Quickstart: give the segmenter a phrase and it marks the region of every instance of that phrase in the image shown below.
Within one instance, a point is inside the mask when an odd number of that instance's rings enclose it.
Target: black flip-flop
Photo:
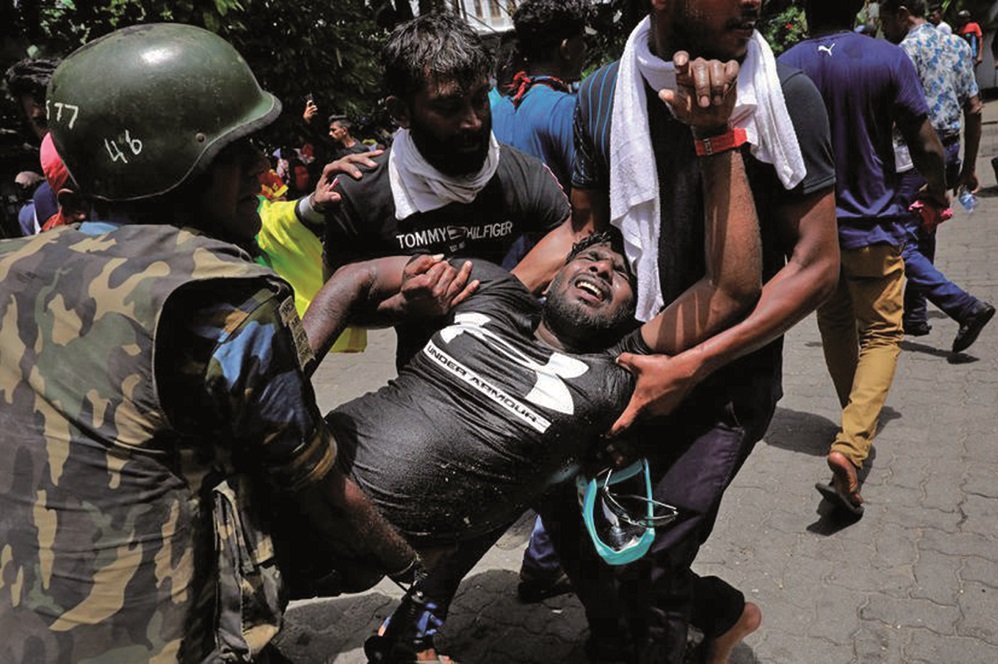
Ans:
[[[839,492],[831,482],[827,484],[818,482],[815,485],[816,490],[828,501],[833,505],[843,509],[855,516],[862,516],[864,512],[864,507],[862,504],[858,505],[853,504],[847,497]]]

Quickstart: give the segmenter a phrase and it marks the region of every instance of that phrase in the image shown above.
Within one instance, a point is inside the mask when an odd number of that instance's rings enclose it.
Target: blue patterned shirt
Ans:
[[[956,36],[944,34],[929,23],[924,23],[910,30],[900,45],[913,62],[922,82],[930,112],[930,119],[941,139],[958,138],[961,128],[962,110],[967,101],[980,93],[974,74],[970,48],[965,41]]]

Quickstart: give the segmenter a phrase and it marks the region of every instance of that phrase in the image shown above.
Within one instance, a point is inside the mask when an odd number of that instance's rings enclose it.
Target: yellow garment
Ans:
[[[299,315],[303,316],[313,298],[323,284],[322,271],[322,244],[314,233],[301,223],[295,213],[295,201],[281,201],[271,202],[261,198],[259,211],[263,226],[257,237],[257,244],[266,256],[269,266],[294,287],[295,305]],[[357,328],[347,328],[332,347],[332,352],[362,352],[366,347],[366,330]]]

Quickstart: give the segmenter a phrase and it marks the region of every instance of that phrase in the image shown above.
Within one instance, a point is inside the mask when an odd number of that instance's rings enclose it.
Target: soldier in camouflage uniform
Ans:
[[[336,446],[317,409],[302,366],[310,357],[289,286],[268,269],[254,264],[248,250],[259,227],[255,198],[258,155],[244,137],[277,118],[280,102],[260,88],[243,59],[221,38],[195,27],[164,24],[123,29],[79,49],[57,69],[49,89],[48,110],[53,139],[80,192],[92,199],[98,220],[29,238],[0,242],[0,634],[0,662],[251,661],[278,631],[285,600],[263,503],[294,503],[317,536],[399,579],[419,567],[418,558],[334,465]]]

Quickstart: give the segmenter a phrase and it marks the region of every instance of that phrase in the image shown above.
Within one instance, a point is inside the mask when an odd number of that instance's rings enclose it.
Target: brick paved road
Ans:
[[[932,334],[905,343],[894,388],[888,400],[864,492],[867,514],[855,524],[838,523],[822,510],[813,484],[829,476],[822,456],[836,429],[837,402],[823,362],[814,318],[805,319],[786,339],[785,395],[770,430],[728,491],[714,535],[697,560],[697,571],[727,578],[764,609],[763,627],[735,652],[734,663],[875,663],[990,664],[998,661],[998,322],[991,325],[967,354],[952,359],[948,352],[957,325],[939,312],[931,312]],[[563,597],[535,606],[521,606],[515,601],[516,572],[530,523],[520,522],[465,580],[439,644],[462,662],[581,662],[585,623],[577,600]],[[361,644],[396,602],[400,593],[384,583],[364,595],[293,604],[280,648],[294,662],[364,662]],[[940,231],[938,263],[950,278],[983,299],[998,302],[998,188],[988,160],[998,153],[998,101],[987,104],[979,170],[982,181],[981,205],[972,217],[961,210]],[[378,386],[392,374],[392,335],[378,332],[368,353],[329,360],[315,379],[324,408]]]

